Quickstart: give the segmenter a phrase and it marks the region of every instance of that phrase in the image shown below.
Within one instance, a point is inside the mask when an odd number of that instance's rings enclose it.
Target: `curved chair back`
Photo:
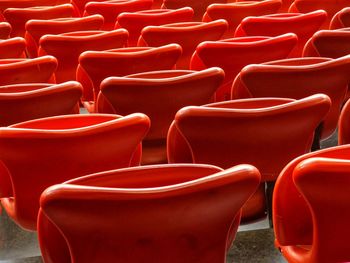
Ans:
[[[0,22],[0,39],[5,39],[9,38],[10,34],[12,29],[10,24],[6,22]]]
[[[0,128],[0,151],[1,169],[8,171],[0,175],[1,187],[1,203],[9,215],[21,226],[26,229],[35,230],[39,205],[39,198],[44,189],[52,185],[74,178],[93,173],[130,166],[133,156],[150,125],[148,117],[142,114],[135,114],[121,118],[116,115],[70,115],[46,118],[21,123],[4,128]]]
[[[222,82],[224,77],[224,72],[218,68],[211,68],[206,70],[200,71],[176,70],[178,71],[160,71],[141,73],[118,78],[109,78],[103,81],[101,85],[101,92],[97,101],[97,108],[98,112],[104,112],[103,108],[104,104],[100,104],[103,97],[102,103],[106,100],[110,103],[115,113],[123,115],[138,112],[142,112],[151,118],[151,128],[143,144],[143,164],[167,162],[166,153],[166,138],[169,127],[177,111],[186,106],[193,105],[202,105],[211,102],[215,92]]]
[[[194,261],[200,263],[225,262],[229,234],[235,235],[231,228],[242,206],[259,185],[260,175],[257,169],[248,165],[241,165],[225,170],[214,166],[186,164],[187,165],[163,165],[123,169],[87,176],[51,187],[45,191],[41,197],[41,209],[39,223],[39,237],[44,258],[50,258],[50,262],[64,262],[52,260],[52,253],[56,253],[58,245],[55,241],[66,241],[66,249],[70,250],[71,260],[77,263],[88,262],[114,262],[118,260],[133,263],[142,261],[149,262],[189,263]],[[100,233],[83,239],[91,231]],[[60,249],[61,257],[64,252],[69,259],[69,252]],[[52,233],[63,235],[55,239]],[[99,250],[92,244],[100,244]],[[84,224],[80,223],[83,218]]]
[[[350,27],[350,7],[347,7],[341,10],[333,16],[333,17],[330,24],[330,29],[334,29],[345,28]]]
[[[207,41],[199,44],[194,53],[191,60],[190,68],[194,70],[199,70],[211,67],[221,67],[225,72],[225,79],[223,84],[216,93],[216,101],[229,100],[231,96],[231,89],[234,79],[244,66],[251,64],[258,63],[287,58],[291,51],[293,50],[297,43],[297,36],[293,34],[286,34],[275,37],[244,37],[228,39],[212,42]]]
[[[19,37],[15,37],[15,38],[6,39],[2,40],[0,38],[0,59],[15,58],[21,58],[25,57],[25,51],[26,43],[24,39]]]
[[[350,144],[350,101],[348,100],[343,107],[339,118],[338,129],[338,143],[339,145],[346,144]]]
[[[98,51],[119,48],[125,46],[129,32],[123,29],[119,30],[109,31],[83,31],[60,34],[61,35],[45,35],[40,40],[40,46],[38,51],[39,55],[43,55],[47,54],[55,56],[58,61],[58,68],[56,74],[56,80],[58,83],[70,80],[76,80],[76,71],[80,54],[86,51]]]

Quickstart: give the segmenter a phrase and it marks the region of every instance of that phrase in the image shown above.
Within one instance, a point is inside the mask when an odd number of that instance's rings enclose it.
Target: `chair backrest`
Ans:
[[[12,28],[11,37],[19,36],[20,37],[24,37],[25,33],[25,26],[26,22],[32,19],[46,19],[44,20],[59,18],[68,17],[72,17],[74,13],[74,7],[70,4],[63,4],[65,5],[53,6],[48,6],[21,8],[9,8],[4,11],[3,14],[7,22],[11,24]]]
[[[222,38],[228,38],[233,37],[236,29],[243,19],[249,16],[259,16],[277,13],[280,8],[281,8],[282,2],[281,0],[266,0],[264,1],[240,1],[232,3],[218,4],[213,4],[208,7],[203,17],[202,21],[207,22],[219,19],[225,19],[228,23],[229,26],[228,29]]]
[[[300,57],[304,46],[308,39],[317,31],[318,31],[326,19],[327,13],[321,9],[316,11],[304,14],[296,13],[285,13],[253,17],[248,17],[242,20],[235,33],[235,37],[246,36],[275,36],[287,33],[295,33],[298,37],[298,43],[290,56],[293,57]]]
[[[86,17],[78,18],[62,18],[46,20],[36,20],[34,19],[27,22],[25,26],[26,31],[25,34],[25,38],[27,42],[27,52],[30,57],[36,57],[38,54],[39,41],[42,36],[49,34],[60,34],[69,32],[89,30],[100,30],[103,24],[103,17],[99,15],[94,15]]]
[[[246,163],[256,166],[261,172],[263,181],[274,181],[284,166],[294,158],[309,151],[312,143],[314,131],[327,114],[331,103],[328,96],[321,94],[295,101],[288,99],[276,99],[270,98],[241,100],[210,104],[202,107],[187,107],[182,109],[177,113],[174,121],[169,130],[168,137],[168,154],[169,162],[182,162],[205,163],[216,165],[225,168],[237,164]],[[185,156],[190,160],[184,160]]]
[[[17,84],[5,86],[0,86],[0,126],[8,126],[17,123],[35,119],[53,116],[70,114],[75,113],[79,113],[79,107],[78,103],[82,94],[82,88],[79,82],[67,82],[60,84]]]
[[[350,7],[346,7],[334,15],[330,23],[330,29],[334,29],[345,28],[350,27]]]
[[[188,7],[173,10],[171,9],[161,9],[142,11],[129,13],[127,12],[122,14],[118,16],[117,22],[114,28],[123,28],[127,29],[129,33],[128,46],[136,46],[142,30],[144,28],[151,25],[156,26],[167,24],[192,21],[193,14],[193,10]]]
[[[173,69],[177,61],[181,55],[182,50],[180,46],[176,44],[169,44],[169,45],[158,47],[137,47],[125,48],[103,51],[88,51],[81,54],[79,58],[79,65],[77,69],[77,80],[82,83],[84,90],[84,101],[95,101],[100,90],[100,84],[104,78],[113,76],[118,77],[149,71]]]
[[[232,98],[263,97],[282,97],[298,99],[318,93],[322,93],[327,95],[331,98],[332,104],[331,109],[323,124],[322,135],[322,139],[329,137],[335,131],[340,113],[341,107],[344,101],[350,79],[349,70],[350,72],[350,55],[335,59],[317,57],[288,59],[247,66],[241,72],[234,81],[232,88]]]
[[[55,225],[65,239],[71,255],[71,260],[78,263],[87,262],[114,262],[118,260],[133,263],[142,261],[149,262],[189,263],[194,261],[200,263],[225,262],[226,248],[230,229],[242,206],[256,189],[260,181],[260,175],[257,169],[248,165],[241,165],[223,171],[216,166],[187,164],[185,165],[163,165],[123,169],[87,176],[51,187],[44,192],[41,198],[41,208],[39,224],[39,237],[44,257],[51,256],[51,251],[55,253],[57,246],[47,247],[46,244],[53,245],[54,241],[47,225]],[[92,231],[98,233],[87,238],[82,238]],[[100,244],[99,250],[92,244]]]
[[[227,29],[228,25],[225,20],[218,20],[210,22],[191,22],[177,23],[160,26],[148,26],[142,30],[140,38],[138,42],[138,46],[161,46],[166,44],[175,43],[179,44],[182,48],[183,52],[181,57],[177,64],[177,69],[188,69],[191,57],[197,46],[202,42],[219,40]]]
[[[297,36],[293,34],[286,34],[281,36],[271,37],[244,37],[228,39],[212,42],[206,41],[198,45],[191,59],[190,68],[194,70],[199,70],[214,66],[222,68],[225,72],[225,81],[216,94],[216,100],[219,101],[230,99],[232,82],[243,67],[250,64],[259,63],[275,60],[287,58],[290,53],[297,44]]]
[[[2,184],[1,188],[5,188],[5,193],[2,192],[2,204],[9,214],[18,224],[27,229],[35,230],[38,210],[40,194],[49,186],[88,174],[102,171],[130,166],[134,154],[149,128],[149,119],[144,114],[135,114],[121,118],[116,115],[70,115],[46,118],[21,123],[4,128],[0,128],[0,157],[2,170],[6,169],[7,173],[1,174],[2,181],[7,180],[11,182],[12,192],[6,192],[8,184]]]
[[[350,101],[348,100],[343,107],[339,118],[338,129],[338,143],[339,145],[346,144],[350,144]]]
[[[15,84],[28,83],[55,83],[55,76],[54,74],[57,67],[57,61],[54,57],[50,56],[44,56],[39,58],[31,59],[4,59],[0,60],[0,86]]]
[[[153,1],[151,0],[111,0],[113,1],[92,2],[88,2],[85,7],[84,16],[88,15],[97,14],[101,14],[104,18],[104,24],[102,28],[104,30],[113,30],[115,26],[119,14],[126,12],[135,12],[143,10],[147,10],[151,8]]]
[[[48,54],[56,57],[58,61],[58,66],[56,74],[56,80],[58,83],[70,80],[76,80],[76,71],[80,54],[86,51],[99,51],[124,47],[128,37],[128,32],[122,28],[118,30],[108,31],[80,31],[67,33],[56,35],[46,35],[41,38],[39,44],[40,44],[38,52],[39,55],[43,55]]]
[[[97,112],[104,112],[103,107],[100,103],[102,97],[110,103],[116,114],[123,115],[138,112],[144,113],[151,118],[151,128],[144,142],[143,147],[144,150],[143,163],[157,162],[158,163],[166,162],[166,138],[169,127],[177,111],[186,106],[193,105],[201,105],[209,103],[213,101],[213,97],[215,92],[222,82],[224,77],[224,72],[218,68],[212,68],[201,71],[191,71],[187,70],[169,71],[160,71],[141,73],[118,78],[109,78],[103,81],[101,85],[101,92],[97,102]]]
[[[0,38],[0,59],[13,58],[21,58],[25,57],[25,53],[24,53],[26,45],[26,43],[24,39],[19,37],[15,37],[15,38],[6,39],[2,40]]]
[[[11,28],[12,29],[10,24],[6,22],[0,22],[0,39],[5,39],[9,38],[11,32]]]

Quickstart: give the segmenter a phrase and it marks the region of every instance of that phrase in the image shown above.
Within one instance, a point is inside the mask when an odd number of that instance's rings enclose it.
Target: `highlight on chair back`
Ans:
[[[232,88],[232,98],[269,97],[281,97],[298,99],[318,93],[322,93],[327,95],[331,98],[332,104],[331,109],[322,125],[318,131],[319,136],[315,138],[314,150],[319,148],[319,141],[328,138],[336,129],[340,113],[341,107],[343,103],[348,89],[347,87],[350,81],[350,55],[335,59],[320,57],[311,57],[288,59],[247,66],[241,72],[234,81]]]
[[[84,95],[83,99],[85,108],[90,112],[95,112],[95,102],[99,93],[101,81],[110,76],[120,77],[137,73],[160,70],[169,70],[174,68],[182,52],[182,50],[180,46],[176,44],[169,44],[169,45],[158,47],[135,47],[125,48],[103,51],[88,51],[81,54],[79,58],[79,64],[77,70],[77,80],[82,83],[84,90]]]
[[[348,202],[350,162],[349,163],[350,149],[349,145],[333,147],[307,154],[295,159],[286,166],[279,176],[276,183],[273,201],[273,213],[276,244],[288,262],[305,263],[346,262],[350,261],[349,250],[345,238],[349,233],[348,223],[349,219],[348,212],[349,203]]]
[[[150,10],[135,12],[126,12],[119,15],[117,21],[115,25],[115,29],[121,28],[125,28],[129,33],[128,46],[136,46],[142,30],[144,28],[151,25],[156,26],[167,24],[182,22],[187,22],[192,21],[193,15],[193,10],[188,7],[173,10],[171,9],[162,9]]]
[[[44,55],[48,54],[56,57],[58,61],[58,66],[56,74],[56,81],[59,83],[71,80],[76,80],[76,71],[80,54],[86,51],[98,51],[124,47],[128,37],[128,32],[124,29],[118,29],[120,30],[106,31],[80,31],[60,34],[58,35],[46,35],[41,38],[39,44],[40,44],[38,52],[39,55]]]
[[[296,13],[285,13],[253,17],[248,17],[242,20],[235,33],[235,37],[248,36],[275,36],[287,33],[295,33],[298,37],[298,43],[297,45],[289,57],[300,57],[302,53],[305,44],[314,33],[319,30],[321,26],[327,18],[327,13],[321,9],[316,11],[304,14]]]
[[[5,39],[9,38],[10,34],[12,29],[10,24],[6,22],[0,22],[0,39]]]
[[[184,263],[225,262],[227,249],[230,240],[234,238],[239,221],[241,207],[254,192],[261,181],[259,171],[251,165],[240,165],[224,170],[214,166],[197,164],[181,164],[177,165],[159,165],[138,167],[115,170],[86,176],[50,187],[41,195],[38,231],[43,260],[54,263],[113,262],[120,260],[124,262],[166,262],[171,263],[180,262]],[[99,249],[95,248],[99,243]]]
[[[58,84],[17,84],[5,86],[0,86],[0,126],[8,126],[17,123],[35,119],[53,116],[79,113],[79,101],[82,95],[82,88],[80,83],[71,81],[66,83]]]
[[[153,1],[151,0],[114,0],[110,1],[105,1],[99,2],[93,1],[86,4],[84,12],[84,16],[96,14],[101,14],[104,18],[104,24],[102,28],[104,30],[113,30],[115,26],[118,17],[121,13],[128,12],[135,12],[143,10],[148,10],[151,8]]]
[[[347,7],[341,10],[333,16],[333,17],[330,24],[330,29],[334,29],[345,28],[350,27],[350,7]]]
[[[142,114],[134,114],[124,117],[116,115],[96,115],[69,115],[45,118],[20,123],[4,128],[0,128],[0,158],[1,162],[0,187],[1,204],[13,220],[22,227],[29,230],[36,230],[37,216],[39,208],[39,198],[42,192],[49,186],[92,173],[100,172],[105,170],[121,168],[139,164],[140,158],[139,148],[141,141],[147,132],[150,124],[148,117]]]
[[[4,39],[0,39],[0,59],[15,58],[23,58],[25,57],[25,53],[26,43],[24,39],[20,37],[14,37],[16,38]]]
[[[233,37],[236,29],[243,19],[249,16],[259,16],[277,13],[280,8],[281,8],[282,2],[281,0],[266,0],[262,1],[239,1],[231,3],[219,4],[215,4],[209,5],[203,17],[202,22],[208,22],[219,19],[225,19],[228,23],[229,27],[223,37],[224,39]]]
[[[202,105],[213,101],[214,93],[221,84],[224,78],[224,71],[218,68],[212,68],[201,71],[175,70],[158,71],[141,73],[118,78],[108,78],[102,82],[100,95],[97,100],[97,112],[105,112],[106,100],[116,114],[124,115],[136,112],[140,112],[145,114],[151,118],[151,128],[143,143],[143,155],[142,164],[149,164],[167,163],[166,148],[166,138],[169,127],[177,111],[186,106],[193,105]]]
[[[187,162],[212,164],[225,168],[238,164],[247,163],[256,166],[262,174],[262,182],[267,182],[267,199],[271,199],[274,182],[284,166],[294,158],[300,155],[310,151],[315,130],[329,111],[331,102],[328,96],[319,94],[299,100],[280,98],[263,98],[228,101],[210,104],[200,107],[185,107],[177,113],[168,133],[167,144],[168,159],[170,163],[180,163]],[[266,215],[266,208],[265,185],[261,184],[258,190],[248,202],[243,210],[243,220],[249,221],[258,219]]]
[[[158,46],[175,43],[179,44],[182,48],[183,52],[181,57],[177,64],[177,69],[188,69],[189,67],[191,57],[197,46],[202,42],[219,40],[227,29],[228,25],[225,20],[218,20],[210,22],[191,22],[177,23],[160,26],[149,26],[143,29],[140,38],[138,42],[138,46]]]
[[[297,36],[294,34],[286,34],[281,36],[271,37],[242,37],[222,40],[213,42],[207,41],[203,42],[197,46],[196,50],[191,58],[190,69],[199,70],[211,67],[221,67],[225,72],[225,79],[223,84],[216,93],[216,101],[230,100],[231,95],[231,89],[234,79],[244,66],[251,64],[258,63],[287,58],[297,43]]]
[[[44,56],[39,58],[31,59],[20,58],[14,59],[0,59],[0,86],[16,84],[27,83],[55,83],[55,76],[54,74],[57,67],[57,61],[54,57],[50,56]]]

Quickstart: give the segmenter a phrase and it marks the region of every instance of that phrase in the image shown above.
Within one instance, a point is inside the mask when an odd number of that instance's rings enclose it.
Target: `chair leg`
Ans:
[[[267,211],[269,222],[270,229],[271,228],[273,228],[272,210],[272,207],[273,193],[275,185],[275,181],[271,182],[266,182],[266,195]]]

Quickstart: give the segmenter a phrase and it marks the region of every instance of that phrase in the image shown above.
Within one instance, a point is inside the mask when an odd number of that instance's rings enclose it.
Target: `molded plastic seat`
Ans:
[[[137,46],[161,46],[166,44],[175,43],[179,44],[182,48],[183,52],[181,57],[177,64],[177,69],[188,69],[191,57],[198,44],[205,41],[212,41],[219,40],[227,29],[228,25],[225,20],[218,20],[206,23],[204,22],[188,22],[171,24],[160,26],[149,26],[143,29]]]
[[[203,71],[191,71],[187,70],[146,72],[127,76],[122,78],[109,78],[103,81],[101,85],[101,92],[97,101],[97,108],[98,112],[106,112],[104,100],[108,101],[112,107],[114,113],[124,115],[136,112],[142,112],[151,118],[151,128],[143,143],[143,155],[142,164],[167,163],[166,150],[166,138],[169,127],[177,111],[186,106],[193,105],[202,105],[213,101],[213,95],[224,79],[224,71],[218,68],[211,68]]]
[[[275,60],[287,58],[290,53],[297,44],[297,36],[293,34],[287,34],[275,37],[245,37],[228,39],[214,42],[205,41],[198,45],[192,57],[191,61],[190,68],[194,70],[199,70],[210,67],[216,66],[222,68],[225,72],[225,81],[216,94],[216,100],[219,101],[230,99],[232,83],[237,75],[244,66],[255,63],[260,63]]]
[[[347,238],[349,234],[348,222],[349,218],[348,213],[349,171],[349,163],[350,149],[349,144],[325,149],[304,155],[294,160],[287,165],[279,176],[276,183],[273,201],[274,225],[277,246],[281,249],[282,253],[289,262],[304,263],[350,262]]]
[[[350,144],[350,100],[348,100],[342,109],[339,119],[338,130],[338,143],[339,145],[346,144]]]
[[[9,39],[1,40],[0,38],[0,59],[13,58],[20,58],[25,57],[25,51],[26,43],[24,39],[19,37]]]
[[[241,1],[233,3],[223,4],[213,4],[208,7],[203,17],[202,21],[207,22],[219,19],[225,19],[228,23],[229,27],[225,34],[223,38],[233,37],[237,27],[245,17],[252,16],[259,16],[277,13],[280,8],[281,8],[282,2],[281,0],[266,0],[264,1]]]
[[[350,7],[348,7],[341,10],[333,16],[333,17],[330,24],[330,29],[334,29],[345,28],[350,27]]]
[[[289,12],[288,11],[291,5],[294,1],[295,0],[282,0],[282,5],[280,10],[280,14],[281,13]]]
[[[267,97],[281,97],[298,99],[318,93],[322,93],[328,95],[332,101],[332,107],[323,125],[321,133],[321,139],[328,138],[336,129],[341,107],[344,101],[347,90],[347,87],[350,82],[350,55],[335,59],[317,57],[288,59],[284,60],[269,62],[245,67],[237,77],[232,87],[232,98]]]
[[[176,44],[169,44],[169,45],[158,47],[140,47],[124,48],[105,51],[88,51],[81,54],[79,58],[79,65],[77,69],[77,80],[82,83],[84,90],[84,104],[90,112],[94,112],[94,105],[93,101],[96,101],[98,95],[100,90],[100,84],[105,78],[113,76],[120,77],[137,73],[159,70],[168,70],[173,69],[182,52],[181,47]]]
[[[16,84],[27,83],[55,83],[55,76],[54,74],[57,67],[57,61],[54,57],[50,56],[39,57],[41,58],[29,59],[0,59],[0,86]]]
[[[76,80],[76,71],[80,54],[86,51],[91,51],[95,50],[97,51],[123,47],[126,43],[128,36],[128,32],[122,28],[118,30],[110,31],[80,31],[55,35],[46,35],[41,38],[39,42],[40,46],[38,51],[39,55],[43,55],[47,54],[55,56],[58,61],[58,68],[56,74],[56,80],[58,83],[70,80]]]
[[[313,34],[318,31],[326,19],[327,13],[322,10],[316,11],[304,14],[294,13],[286,13],[269,15],[257,17],[248,17],[244,19],[238,27],[235,33],[235,37],[246,36],[275,36],[287,33],[295,33],[298,37],[298,44],[290,56],[291,57],[300,57],[302,53],[304,45]]]
[[[138,156],[137,150],[141,141],[149,129],[149,119],[144,114],[134,114],[124,117],[113,115],[69,115],[45,118],[21,123],[4,128],[0,128],[0,158],[1,162],[0,191],[1,203],[11,218],[22,227],[29,230],[36,230],[40,194],[49,186],[88,174],[135,165],[139,163],[140,156],[133,161],[134,152]]]
[[[60,34],[70,32],[79,31],[100,30],[103,24],[103,17],[99,15],[90,16],[81,18],[65,18],[46,20],[31,20],[27,22],[25,27],[26,29],[25,37],[27,42],[27,48],[28,52],[31,57],[36,57],[38,52],[39,42],[40,38],[45,35],[50,34]]]
[[[5,39],[9,38],[11,32],[11,28],[12,29],[10,24],[6,22],[0,22],[0,39]]]
[[[319,94],[296,101],[291,99],[273,98],[266,98],[238,100],[209,104],[201,107],[185,107],[178,112],[169,130],[167,142],[168,159],[170,163],[180,163],[187,162],[213,164],[225,168],[238,164],[245,163],[256,166],[262,174],[262,181],[274,181],[285,165],[294,158],[309,151],[313,140],[314,131],[329,111],[331,102],[327,95]],[[265,206],[264,185],[262,185],[247,205],[242,215],[246,220],[258,218],[265,214]]]
[[[257,169],[248,165],[242,165],[223,170],[215,166],[186,164],[187,165],[163,165],[122,169],[86,176],[51,187],[42,194],[40,203],[41,207],[39,218],[39,237],[43,257],[53,263],[66,263],[73,262],[80,263],[115,262],[119,261],[132,263],[141,262],[196,263],[225,262],[229,235],[235,235],[236,229],[232,232],[232,227],[240,213],[241,207],[256,189],[260,181],[260,175]],[[88,234],[90,238],[81,238]],[[98,234],[90,235],[91,231]],[[95,248],[99,243],[99,249]]]
[[[124,28],[128,30],[129,34],[128,45],[131,46],[136,46],[142,30],[144,27],[152,25],[157,26],[174,23],[181,22],[185,22],[192,21],[193,15],[193,10],[188,7],[173,10],[169,9],[162,9],[142,11],[130,13],[124,13],[118,16],[117,22],[114,28]]]
[[[104,18],[104,25],[102,29],[107,30],[113,30],[115,26],[117,19],[118,15],[125,12],[135,12],[143,10],[147,10],[151,8],[153,1],[151,0],[111,0],[113,1],[91,2],[87,3],[85,7],[84,16],[88,15],[97,14],[101,14]]]
[[[74,7],[70,4],[63,4],[65,5],[53,6],[36,7],[22,8],[9,8],[4,11],[3,14],[7,22],[11,24],[12,28],[11,37],[19,36],[20,37],[24,37],[25,33],[25,26],[26,22],[32,19],[46,19],[44,20],[59,18],[68,17],[72,17],[74,12]]]
[[[75,113],[79,113],[79,107],[78,103],[82,94],[82,86],[77,82],[67,82],[58,85],[52,84],[18,84],[6,86],[0,86],[0,126],[8,126],[17,123],[30,120],[35,119],[53,116],[70,114]]]

